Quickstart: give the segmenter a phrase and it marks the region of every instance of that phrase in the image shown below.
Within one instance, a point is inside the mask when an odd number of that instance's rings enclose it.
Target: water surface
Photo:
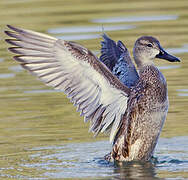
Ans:
[[[104,26],[82,26],[76,27],[78,26],[74,27],[75,26],[67,27],[66,29],[66,27],[51,29],[48,30],[49,33],[57,34],[62,33],[66,34],[73,33],[89,33],[93,32],[114,31],[130,29],[132,29],[136,27],[132,25],[114,25],[108,26],[110,25],[106,26],[106,25]]]
[[[111,31],[126,30],[135,28],[135,26],[129,25],[113,25],[109,26],[88,26],[74,27],[70,27],[64,28],[66,27],[51,29],[49,29],[48,32],[54,34],[65,34],[67,35],[57,36],[55,37],[66,40],[83,40],[96,39],[101,37],[101,33],[102,34],[105,32]],[[94,33],[99,32],[98,34],[91,34],[89,33]],[[83,34],[83,33],[87,33],[88,34]]]
[[[92,22],[99,23],[115,23],[130,22],[134,22],[151,21],[160,21],[175,20],[179,17],[175,15],[158,15],[156,16],[133,16],[117,17],[113,17],[101,19],[96,19],[92,20]]]
[[[156,150],[156,156],[154,162],[142,162],[116,163],[110,163],[104,160],[103,156],[110,151],[110,146],[108,141],[101,141],[85,143],[74,143],[64,144],[57,146],[50,146],[36,147],[29,149],[25,149],[33,154],[29,154],[23,157],[22,161],[18,162],[19,169],[17,169],[17,178],[30,178],[33,176],[23,175],[22,173],[26,169],[30,169],[34,172],[39,174],[36,178],[40,178],[44,177],[49,179],[54,178],[95,178],[106,178],[104,179],[113,178],[120,178],[124,177],[129,178],[139,178],[143,179],[147,178],[152,179],[158,179],[155,174],[159,173],[163,175],[168,171],[178,174],[180,174],[183,170],[184,172],[188,171],[188,145],[186,142],[188,137],[163,138],[160,139],[158,146]],[[14,167],[13,165],[7,168],[5,166],[0,168],[1,177],[8,177],[7,171],[11,171]],[[13,175],[12,178],[16,178]]]
[[[4,74],[0,74],[0,79],[2,79],[11,78],[15,76],[15,74],[11,73],[8,73]]]
[[[98,34],[78,34],[74,35],[70,35],[56,36],[56,38],[66,40],[72,41],[75,40],[73,41],[79,40],[83,40],[96,39],[100,38],[100,35]]]

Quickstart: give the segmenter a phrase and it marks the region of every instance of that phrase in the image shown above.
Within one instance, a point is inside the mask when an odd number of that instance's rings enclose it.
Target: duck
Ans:
[[[109,161],[150,161],[153,156],[156,145],[168,112],[168,105],[169,107],[167,84],[164,76],[154,64],[154,58],[163,59],[172,62],[180,62],[180,59],[166,52],[155,37],[149,36],[143,36],[137,39],[134,45],[133,51],[134,63],[129,52],[125,45],[120,41],[116,42],[110,38],[106,33],[102,35],[103,39],[101,42],[101,55],[98,57],[88,49],[81,45],[75,42],[62,40],[48,35],[30,30],[15,27],[11,25],[7,25],[8,29],[4,32],[10,37],[4,40],[11,46],[7,50],[15,54],[14,58],[21,66],[47,85],[64,92],[73,104],[84,118],[84,122],[90,122],[89,131],[94,133],[94,137],[101,133],[109,133],[109,140],[112,145],[112,151],[104,157]]]

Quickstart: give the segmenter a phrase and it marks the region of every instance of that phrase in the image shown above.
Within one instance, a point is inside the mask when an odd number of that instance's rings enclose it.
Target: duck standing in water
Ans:
[[[28,30],[18,28],[8,25],[8,28],[12,31],[5,31],[5,33],[12,38],[5,41],[12,45],[9,50],[17,55],[13,58],[20,63],[22,67],[26,69],[36,76],[47,85],[62,90],[73,103],[84,118],[85,122],[90,121],[90,130],[96,135],[100,132],[110,132],[110,141],[113,145],[112,152],[105,158],[111,161],[115,160],[122,161],[142,160],[147,161],[151,159],[159,136],[168,111],[168,100],[166,80],[162,74],[153,63],[154,59],[157,58],[165,59],[171,62],[180,62],[178,58],[167,53],[161,46],[159,42],[156,38],[149,36],[143,36],[136,41],[133,51],[134,59],[139,71],[138,74],[127,49],[120,40],[116,43],[105,34],[103,35],[104,41],[102,42],[101,55],[99,59],[90,51],[84,47],[74,42],[61,40],[47,35]]]

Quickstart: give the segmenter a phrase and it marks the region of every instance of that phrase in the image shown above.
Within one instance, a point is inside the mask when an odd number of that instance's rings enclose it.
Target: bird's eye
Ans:
[[[149,47],[153,47],[151,43],[150,43],[146,45]]]

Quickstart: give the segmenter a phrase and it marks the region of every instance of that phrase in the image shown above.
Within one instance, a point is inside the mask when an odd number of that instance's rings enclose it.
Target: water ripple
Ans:
[[[32,94],[45,93],[51,93],[58,92],[62,92],[61,90],[57,90],[45,89],[41,90],[43,89],[39,90],[32,90],[24,91],[24,93],[28,94],[26,93]]]
[[[166,66],[158,66],[159,69],[162,70],[175,69],[182,67],[179,65],[168,65]]]
[[[8,69],[14,72],[19,72],[23,71],[23,69],[20,65],[16,65],[14,66],[10,66]]]
[[[174,48],[168,48],[167,51],[171,54],[179,54],[188,53],[188,44],[183,45],[182,47]]]
[[[0,62],[3,62],[5,60],[2,58],[0,58]]]
[[[2,79],[11,78],[15,76],[15,74],[11,73],[7,73],[3,74],[0,74],[0,79]]]
[[[78,40],[84,40],[95,39],[100,38],[100,35],[98,34],[84,34],[86,35],[82,34],[78,34],[76,35],[70,35],[56,36],[56,38],[66,40],[72,41],[75,40],[73,41]]]
[[[77,33],[75,34],[80,33],[85,33],[100,32],[102,33],[104,29],[105,32],[110,31],[124,30],[131,29],[135,28],[137,26],[129,25],[112,25],[110,26],[83,26],[77,27],[79,26],[66,27],[50,29],[49,28],[48,33],[57,34],[63,33],[64,34]]]
[[[175,15],[157,15],[155,16],[129,16],[117,17],[103,18],[90,20],[93,22],[98,23],[115,23],[130,22],[134,22],[151,21],[160,21],[175,20],[179,17]]]
[[[71,178],[102,177],[129,177],[133,178],[144,177],[154,178],[158,179],[155,172],[157,169],[161,171],[175,172],[188,171],[188,149],[187,136],[184,137],[164,138],[160,138],[155,154],[157,158],[157,163],[155,164],[148,162],[147,163],[141,162],[129,162],[121,164],[116,164],[110,163],[104,160],[104,155],[109,152],[111,148],[108,141],[103,141],[94,142],[86,143],[76,143],[59,146],[54,146],[34,148],[28,151],[37,151],[36,154],[31,155],[32,161],[27,163],[21,164],[22,167],[29,168],[43,169],[46,172],[42,175],[49,178]],[[35,158],[37,160],[35,163]]]

